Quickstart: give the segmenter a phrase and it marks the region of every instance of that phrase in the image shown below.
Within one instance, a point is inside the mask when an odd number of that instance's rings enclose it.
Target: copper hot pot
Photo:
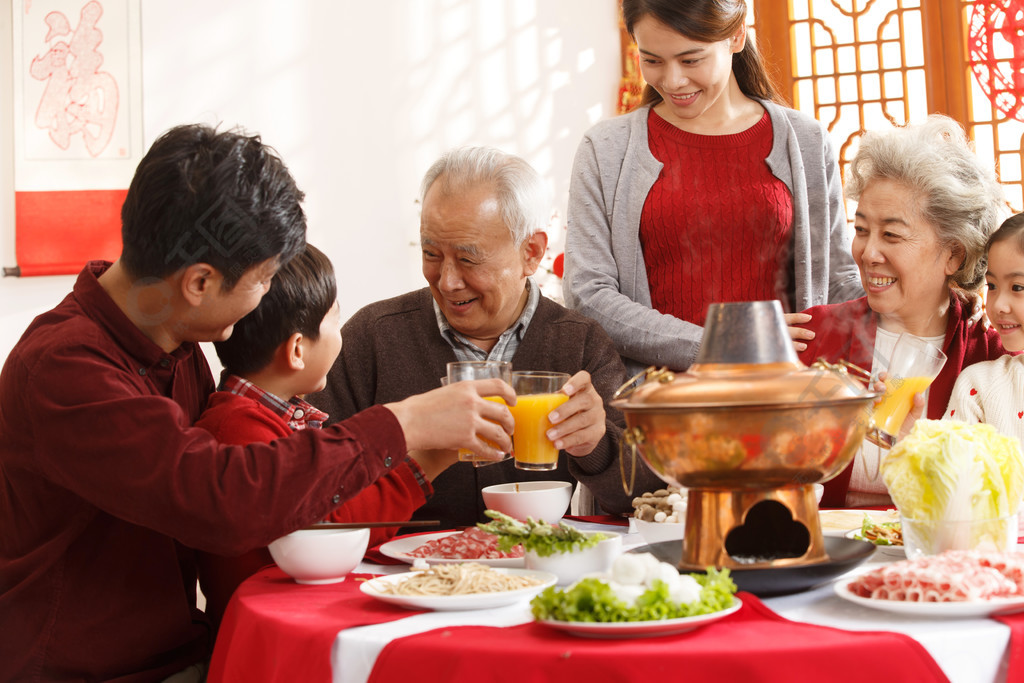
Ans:
[[[788,559],[809,562],[825,560],[811,484],[834,478],[851,462],[869,426],[871,406],[878,396],[838,366],[804,366],[796,356],[778,301],[711,304],[698,357],[688,372],[676,373],[651,368],[617,393],[612,405],[624,413],[627,426],[624,442],[664,481],[690,489],[683,564],[741,566],[750,562],[733,560],[723,548],[694,549],[698,545],[723,546],[731,523],[743,524],[749,508],[761,500],[774,499],[810,530],[807,552]],[[714,516],[721,542],[698,543],[696,536],[706,536],[709,516]],[[731,508],[724,516],[720,507]]]

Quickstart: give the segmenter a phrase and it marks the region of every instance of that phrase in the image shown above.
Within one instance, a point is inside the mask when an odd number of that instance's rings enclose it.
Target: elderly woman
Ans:
[[[984,248],[989,234],[995,230],[1005,209],[1002,191],[992,171],[981,164],[972,152],[961,127],[948,117],[932,116],[923,124],[864,134],[845,186],[848,197],[857,200],[852,251],[867,296],[847,303],[814,307],[804,311],[812,318],[801,326],[814,333],[813,339],[794,331],[794,339],[804,338],[807,346],[799,355],[806,364],[820,358],[833,362],[844,358],[877,376],[884,371],[898,335],[905,332],[922,338],[943,351],[949,359],[926,394],[927,417],[941,418],[960,369],[977,362],[994,359],[1005,353],[996,332],[971,319],[971,302],[985,278]],[[822,506],[853,506],[891,503],[878,472],[883,450],[866,441],[851,466],[826,485]]]

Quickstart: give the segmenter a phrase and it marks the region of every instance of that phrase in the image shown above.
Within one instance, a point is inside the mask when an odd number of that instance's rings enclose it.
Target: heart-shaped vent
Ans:
[[[810,545],[810,535],[806,526],[800,522],[793,519],[791,511],[784,505],[774,500],[766,500],[757,503],[748,510],[743,524],[732,529],[725,538],[725,550],[737,563],[750,564],[785,558],[797,558],[806,554]]]

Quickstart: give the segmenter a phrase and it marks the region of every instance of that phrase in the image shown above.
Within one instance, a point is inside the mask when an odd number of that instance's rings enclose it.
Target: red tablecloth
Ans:
[[[343,582],[321,585],[299,585],[275,566],[264,569],[241,584],[231,599],[220,628],[207,679],[209,683],[251,683],[262,681],[331,683],[330,655],[333,641],[340,630],[401,619],[420,612],[394,606],[364,595],[358,588],[358,580],[372,578],[369,574],[351,574]]]
[[[771,611],[752,595],[740,593],[745,605],[737,614],[687,634],[625,640],[603,640],[575,637],[534,623],[506,628],[471,626],[439,629],[394,640],[383,649],[371,674],[370,683],[407,680],[412,671],[417,683],[465,680],[523,683],[576,680],[629,681],[641,676],[675,676],[685,672],[688,679],[786,681],[860,681],[869,680],[946,681],[945,676],[923,647],[907,635],[887,632],[854,632],[788,621]],[[369,575],[351,575],[342,583],[314,586],[298,585],[274,567],[263,570],[242,584],[231,601],[220,630],[209,673],[209,683],[269,681],[327,683],[331,680],[330,654],[336,635],[343,629],[392,621],[418,613],[372,599],[358,591],[358,580]]]
[[[579,680],[608,682],[646,680],[776,681],[791,683],[831,683],[875,681],[948,681],[945,675],[924,648],[909,636],[888,632],[854,632],[788,621],[771,611],[753,595],[740,593],[744,606],[740,611],[720,621],[688,633],[669,636],[621,640],[579,638],[535,623],[506,628],[470,626],[437,630],[392,641],[379,655],[368,683],[389,683],[402,679],[403,672],[416,671],[415,682],[484,681],[502,683],[561,683]]]

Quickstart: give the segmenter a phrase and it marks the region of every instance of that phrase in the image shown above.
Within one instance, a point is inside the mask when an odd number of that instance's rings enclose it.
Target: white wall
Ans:
[[[423,286],[419,268],[417,196],[420,176],[443,150],[465,144],[490,144],[525,157],[551,183],[556,209],[564,222],[567,187],[574,151],[586,127],[613,114],[619,71],[617,0],[300,0],[286,3],[264,0],[142,0],[142,32],[145,145],[173,125],[195,121],[247,128],[279,151],[305,193],[310,240],[331,256],[337,270],[343,319],[368,302]],[[0,265],[14,266],[12,125],[10,108],[11,0],[0,1],[0,157]],[[0,279],[0,362],[33,317],[56,304],[72,288],[73,276]],[[564,238],[558,229],[550,236],[557,245]]]

